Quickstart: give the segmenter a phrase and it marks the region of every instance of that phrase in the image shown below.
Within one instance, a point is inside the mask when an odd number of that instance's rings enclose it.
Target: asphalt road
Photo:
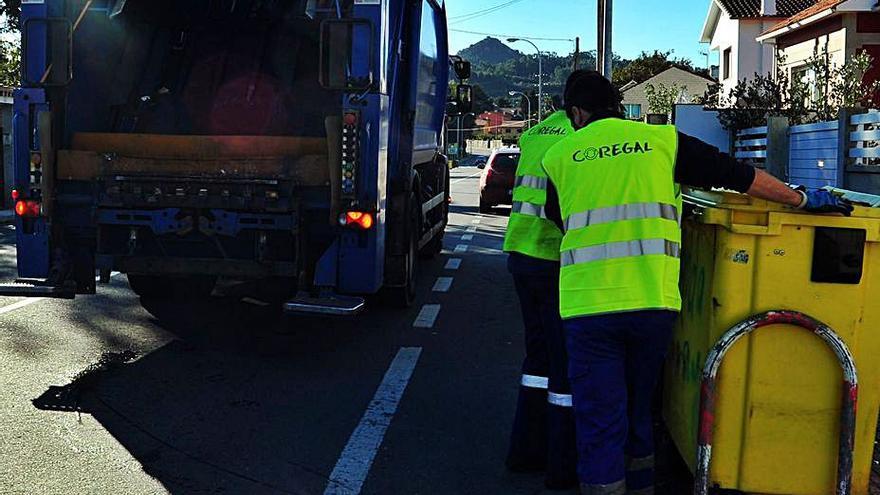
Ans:
[[[509,208],[488,216],[477,213],[477,168],[454,170],[452,215],[442,255],[422,265],[417,303],[408,311],[372,306],[363,316],[348,320],[301,317],[279,318],[257,305],[218,297],[204,304],[152,304],[145,310],[121,274],[99,288],[97,295],[72,301],[0,299],[0,492],[20,494],[284,493],[445,494],[542,494],[542,476],[507,474],[503,463],[516,395],[522,347],[522,325],[501,247]],[[0,230],[0,277],[14,278],[14,230]],[[458,270],[446,269],[451,258],[461,260]]]
[[[374,305],[356,319],[282,317],[255,304],[220,296],[203,303],[151,303],[144,309],[121,274],[99,288],[97,295],[72,301],[0,299],[0,493],[5,494],[488,494],[545,494],[542,474],[508,474],[503,465],[517,392],[523,333],[518,306],[501,248],[509,208],[499,208],[492,214],[478,214],[477,168],[453,170],[451,219],[442,255],[422,265],[417,302],[410,310],[393,310]],[[689,476],[661,439],[657,495],[689,494]],[[14,279],[14,229],[0,226],[0,278]]]

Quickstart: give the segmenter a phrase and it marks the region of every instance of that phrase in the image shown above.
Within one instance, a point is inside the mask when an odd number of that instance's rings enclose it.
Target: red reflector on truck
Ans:
[[[39,216],[40,212],[40,203],[36,201],[26,200],[18,200],[15,205],[15,211],[18,216],[23,217],[35,217]]]
[[[360,228],[366,230],[370,229],[374,224],[374,218],[373,214],[365,212],[347,212],[340,215],[340,224],[344,226],[351,226]]]

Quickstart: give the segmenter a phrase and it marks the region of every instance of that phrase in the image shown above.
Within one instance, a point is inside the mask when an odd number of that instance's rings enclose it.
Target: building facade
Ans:
[[[816,0],[711,0],[700,41],[709,45],[709,50],[717,54],[719,61],[718,78],[723,94],[729,94],[739,81],[751,78],[756,74],[765,75],[775,71],[775,51],[773,47],[756,40],[763,33],[785,19],[798,13],[814,4]]]
[[[658,89],[662,84],[668,88],[675,86],[682,88],[675,103],[691,103],[697,97],[704,95],[711,84],[716,82],[712,79],[674,65],[639,84],[634,82],[628,84],[621,88],[621,92],[624,98],[623,103],[627,118],[635,120],[641,119],[650,112],[647,94],[648,87],[652,85]]]

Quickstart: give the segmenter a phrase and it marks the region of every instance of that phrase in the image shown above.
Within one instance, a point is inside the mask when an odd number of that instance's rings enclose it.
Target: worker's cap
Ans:
[[[578,107],[589,112],[594,113],[601,111],[617,111],[623,99],[620,93],[609,80],[596,71],[590,70],[577,70],[570,75],[566,83],[564,98],[565,109],[571,115],[571,107]]]

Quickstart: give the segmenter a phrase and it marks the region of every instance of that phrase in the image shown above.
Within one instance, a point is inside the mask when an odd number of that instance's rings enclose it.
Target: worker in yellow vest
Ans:
[[[578,472],[582,493],[590,495],[635,495],[654,494],[651,401],[681,302],[679,287],[682,199],[680,184],[701,187],[723,187],[809,211],[848,214],[853,208],[826,191],[798,192],[764,172],[737,161],[712,146],[678,132],[671,126],[654,126],[622,119],[620,94],[608,80],[595,71],[576,71],[568,80],[565,93],[565,108],[576,132],[547,151],[543,164],[550,181],[545,214],[565,232],[561,246],[560,309],[565,331],[577,432]]]
[[[551,489],[568,489],[577,485],[574,421],[569,383],[567,377],[567,362],[558,302],[559,254],[562,232],[543,212],[546,201],[547,177],[542,168],[542,161],[547,149],[574,132],[565,111],[557,111],[525,133],[520,140],[521,156],[517,167],[512,209],[504,244],[504,251],[509,253],[508,268],[513,277],[525,325],[525,351],[519,395],[507,460],[507,467],[515,472],[545,470],[545,485]]]

